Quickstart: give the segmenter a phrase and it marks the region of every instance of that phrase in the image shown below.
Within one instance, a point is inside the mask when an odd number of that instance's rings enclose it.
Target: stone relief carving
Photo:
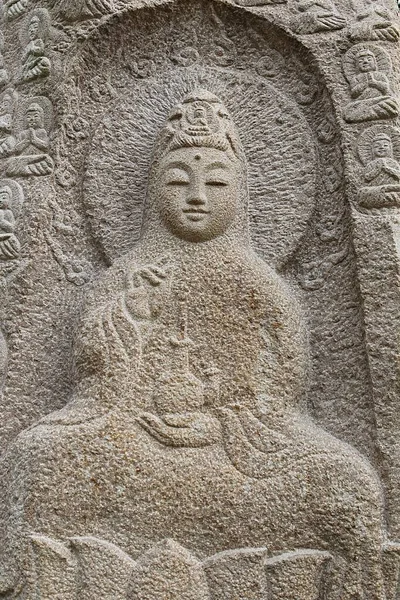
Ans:
[[[7,374],[8,358],[8,348],[6,340],[4,334],[0,328],[0,395],[2,394]]]
[[[4,48],[4,38],[2,33],[0,31],[0,89],[4,88],[7,83],[9,82],[9,78],[7,70],[5,66],[3,54]]]
[[[24,47],[22,58],[22,68],[18,82],[30,82],[42,79],[49,76],[51,69],[51,64],[50,60],[46,55],[46,44],[50,31],[50,15],[46,9],[37,9],[29,13],[22,30],[21,41]]]
[[[329,249],[329,253],[323,259],[319,258],[308,262],[303,265],[299,278],[299,283],[304,290],[311,291],[317,290],[324,286],[333,268],[345,260],[349,251],[343,224],[343,213],[329,215],[322,219],[316,228],[317,235],[323,244]]]
[[[188,67],[201,62],[204,58],[208,58],[214,64],[221,67],[227,67],[234,61],[236,54],[236,49],[235,45],[226,33],[225,28],[214,7],[211,4],[204,13],[203,20],[207,19],[214,25],[212,37],[205,48],[200,46],[199,37],[195,26],[190,26],[190,34],[191,46],[179,43],[172,57],[172,61],[176,64],[182,67]],[[135,74],[141,77],[147,77],[151,76],[154,67],[148,59],[141,59],[134,64]]]
[[[220,555],[222,564],[213,555],[223,549],[233,551],[238,530],[248,547],[238,551],[243,560],[266,545],[275,554],[262,570],[270,580],[275,599],[295,598],[301,585],[301,597],[314,599],[326,564],[332,556],[333,581],[329,597],[338,598],[344,589],[359,597],[384,598],[382,555],[386,538],[383,525],[383,503],[377,478],[369,463],[350,447],[325,432],[304,415],[299,405],[306,374],[306,348],[301,312],[282,280],[253,250],[248,229],[247,162],[233,120],[220,98],[199,88],[185,96],[180,104],[173,108],[156,141],[151,164],[141,239],[136,248],[116,262],[90,293],[74,347],[76,362],[76,388],[69,404],[20,435],[4,459],[15,476],[8,484],[13,519],[3,521],[12,527],[5,557],[26,557],[27,551],[19,536],[46,524],[47,535],[69,540],[74,531],[103,529],[130,553],[123,563],[123,583],[130,575],[127,598],[162,599],[167,594],[190,599],[226,598],[236,576],[248,577],[248,568],[225,568],[232,556]],[[59,594],[54,590],[71,581],[74,560],[65,544],[46,542],[38,535],[40,544],[51,548],[36,561],[36,568],[47,577],[46,558],[54,551],[59,557],[50,579],[51,598]],[[219,380],[206,400],[202,383],[210,370]],[[104,555],[119,553],[109,541],[95,561],[95,574]],[[320,238],[334,239],[332,223],[323,226]],[[178,540],[166,543],[170,529],[178,523]],[[285,551],[310,546],[317,552],[295,553]],[[196,550],[210,557],[204,566],[196,556]],[[66,578],[59,576],[61,564],[68,566]],[[84,580],[96,587],[96,574]],[[63,591],[60,598],[70,598],[69,592]],[[134,566],[128,558],[138,556]]]
[[[16,140],[13,134],[14,117],[18,101],[18,95],[14,90],[10,89],[3,93],[0,99],[0,158],[5,158],[13,154],[16,144]]]
[[[24,199],[22,189],[20,185],[14,181],[5,179],[0,181],[0,261],[8,261],[18,259],[20,251],[20,244],[15,234],[16,220],[20,211]]]
[[[42,96],[37,96],[29,99],[21,104],[19,118],[19,125],[12,157],[7,161],[6,170],[7,176],[20,176],[24,177],[35,176],[46,176],[52,173],[54,166],[54,162],[48,152],[50,144],[49,133],[52,125],[53,117],[51,102],[46,98]]]
[[[314,600],[320,597],[320,590],[326,587],[330,578],[329,569],[332,558],[328,552],[308,550],[300,550],[271,557],[267,548],[240,549],[218,553],[202,561],[173,539],[165,539],[152,547],[135,561],[114,544],[94,537],[74,537],[63,543],[38,535],[31,535],[31,546],[33,551],[34,573],[32,591],[40,597],[73,598],[78,597],[84,600],[101,594],[104,600],[163,600],[169,591],[183,600],[233,600],[238,597],[261,600],[267,597],[273,600],[293,600],[298,597],[300,584],[302,596],[305,600]]]
[[[294,0],[294,8],[300,14],[292,20],[291,27],[296,33],[303,34],[310,34],[327,31],[333,31],[341,29],[346,25],[346,19],[341,16],[332,0]]]
[[[12,20],[24,14],[29,6],[30,0],[6,0],[4,3],[4,7],[5,13],[8,19]]]
[[[89,19],[98,18],[112,12],[115,6],[113,0],[51,0],[51,6],[56,14],[60,16],[67,21],[73,22],[78,21],[83,21]]]
[[[361,189],[359,195],[359,205],[368,208],[380,208],[400,205],[400,133],[396,128],[385,125],[376,125],[365,130],[360,137],[358,143],[358,151],[359,157],[364,166],[364,179],[368,186]]]
[[[343,70],[350,87],[350,91],[353,101],[344,108],[343,115],[345,120],[349,122],[357,122],[395,118],[399,113],[398,103],[392,91],[388,76],[391,71],[391,63],[390,58],[386,51],[380,47],[366,44],[359,44],[352,47],[346,54],[343,60]]]
[[[389,41],[394,42],[398,41],[400,35],[398,26],[394,23],[394,16],[391,11],[387,8],[381,0],[366,0],[362,3],[353,0],[353,5],[356,12],[356,16],[357,22],[350,27],[350,37],[355,41]]]
[[[57,201],[53,190],[49,195],[47,200],[51,215],[49,226],[44,233],[45,239],[56,261],[63,270],[67,281],[77,286],[81,286],[89,281],[92,275],[92,267],[88,260],[81,257],[77,258],[71,250],[71,246],[73,247],[79,227],[79,220],[78,216],[74,210],[70,208],[68,212],[65,212]]]

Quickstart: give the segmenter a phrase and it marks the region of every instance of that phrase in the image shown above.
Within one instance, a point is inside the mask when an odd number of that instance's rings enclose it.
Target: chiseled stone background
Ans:
[[[0,42],[0,550],[0,597],[31,600],[114,599],[241,600],[396,599],[400,564],[400,436],[400,293],[399,274],[400,230],[399,27],[396,0],[2,0]],[[194,179],[198,161],[222,160],[226,153],[229,178],[212,185],[216,203],[238,200],[234,225],[203,240],[179,233],[154,216],[172,182],[180,191]],[[203,118],[215,141],[169,145],[162,137],[167,125],[190,136],[190,118],[197,126]],[[162,179],[170,153],[188,181]],[[203,109],[203,116],[190,115],[191,106]]]

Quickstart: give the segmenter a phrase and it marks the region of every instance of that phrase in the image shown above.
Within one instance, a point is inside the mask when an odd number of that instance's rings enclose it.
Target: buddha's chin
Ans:
[[[224,231],[220,231],[220,227],[213,227],[207,214],[186,215],[181,221],[174,223],[169,223],[168,226],[169,230],[177,237],[185,241],[196,243],[205,242],[209,241],[221,235]]]

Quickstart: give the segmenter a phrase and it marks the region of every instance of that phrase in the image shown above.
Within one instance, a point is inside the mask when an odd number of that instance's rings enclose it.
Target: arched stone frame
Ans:
[[[340,118],[330,93],[334,82],[330,68],[323,72],[324,63],[305,37],[299,38],[272,23],[267,16],[252,15],[250,11],[226,2],[196,3],[192,6],[215,7],[205,18],[217,19],[214,47],[207,51],[201,41],[191,46],[187,42],[190,24],[184,24],[184,15],[190,8],[178,7],[179,3],[166,3],[162,6],[117,12],[98,27],[81,46],[75,63],[69,72],[65,98],[58,98],[57,102],[64,114],[59,115],[61,131],[56,159],[56,190],[58,201],[64,205],[63,194],[71,198],[71,182],[57,187],[57,173],[72,174],[79,180],[81,198],[89,215],[89,229],[101,254],[100,263],[108,264],[121,252],[127,251],[141,227],[137,212],[134,229],[126,230],[126,222],[133,210],[131,206],[121,208],[111,228],[96,212],[101,205],[102,190],[91,198],[97,168],[90,161],[90,146],[101,120],[101,110],[109,111],[111,105],[119,104],[129,79],[146,88],[146,79],[153,83],[166,70],[171,73],[186,70],[192,72],[207,66],[221,73],[235,71],[251,85],[273,85],[297,104],[308,121],[317,155],[318,198],[307,228],[303,227],[302,242],[295,246],[286,261],[276,262],[302,298],[309,324],[315,377],[309,386],[309,409],[325,427],[356,446],[374,461],[376,457],[374,438],[374,420],[363,329],[362,301],[358,289],[351,235],[350,211],[345,195]],[[136,32],[138,40],[144,27],[150,40],[156,31],[165,30],[165,22],[170,29],[169,47],[164,41],[155,61],[150,53],[157,54],[157,42],[152,40],[152,50],[142,44],[135,56],[134,44],[126,32]],[[79,178],[77,165],[83,163],[90,169],[84,183]],[[223,16],[228,11],[236,24],[226,31]],[[120,34],[116,31],[124,31],[124,60],[118,52]],[[260,243],[258,247],[268,261],[272,256]],[[240,49],[239,36],[249,44],[247,50]],[[159,110],[164,116],[169,101]],[[340,52],[336,50],[335,61],[340,62]],[[149,159],[151,149],[148,145],[145,161]],[[80,126],[76,132],[71,138],[70,132]],[[253,157],[248,156],[251,170]],[[144,194],[144,186],[136,191]],[[237,40],[231,40],[232,31]],[[121,66],[125,59],[125,70]]]
[[[368,342],[369,362],[365,344],[362,306],[366,307],[368,321],[368,299],[372,293],[367,276],[362,278],[362,287],[367,297],[361,297],[356,276],[352,236],[354,231],[360,272],[368,268],[368,250],[363,256],[365,232],[379,226],[388,231],[389,242],[394,239],[391,226],[386,217],[373,220],[370,215],[360,216],[355,206],[359,179],[359,166],[355,158],[355,143],[360,127],[344,124],[340,113],[348,98],[347,84],[340,70],[342,54],[352,45],[342,33],[330,34],[323,50],[317,48],[322,36],[300,36],[290,32],[289,23],[275,18],[273,11],[239,7],[230,1],[214,1],[217,11],[230,10],[235,14],[247,15],[244,36],[254,27],[255,41],[273,29],[290,49],[296,48],[296,53],[291,55],[291,71],[298,71],[297,86],[298,101],[311,122],[316,118],[315,105],[326,103],[319,113],[332,118],[315,126],[315,137],[320,143],[319,167],[321,198],[310,224],[305,242],[281,269],[301,296],[309,318],[315,377],[310,385],[309,398],[310,410],[323,425],[367,454],[376,465],[380,455],[381,443],[376,444],[376,419],[378,423],[378,433],[393,438],[393,422],[390,418],[380,424],[379,410],[383,415],[387,410],[387,399],[396,400],[396,390],[370,387],[370,366],[377,351],[372,342]],[[28,194],[39,198],[42,211],[59,224],[58,214],[76,210],[78,222],[83,223],[81,232],[76,234],[77,246],[84,248],[82,261],[67,260],[57,239],[60,229],[51,229],[45,236],[51,254],[62,268],[69,282],[85,284],[90,276],[90,262],[96,275],[110,259],[97,242],[87,243],[94,224],[86,220],[76,189],[74,166],[69,156],[80,157],[79,143],[84,148],[91,136],[90,123],[81,112],[81,81],[66,81],[62,84],[44,89],[56,108],[55,173],[45,184],[27,182]],[[83,47],[99,48],[107,29],[111,30],[120,17],[136,19],[146,11],[156,16],[163,11],[174,10],[175,2],[159,2],[153,7],[139,6],[122,9],[98,22],[84,43],[78,43],[78,62]],[[35,344],[25,340],[19,343],[23,348],[15,367],[11,353],[9,377],[5,401],[10,410],[21,391],[18,382],[28,355],[32,355],[44,334],[45,325],[41,325]],[[52,403],[50,391],[45,402],[35,395],[29,414],[21,414],[19,423],[12,427],[14,433],[43,414],[64,403],[66,395]],[[65,331],[55,341],[62,342],[64,357],[68,356],[74,308],[66,319]],[[99,99],[103,93],[113,96],[116,88],[94,80],[93,94]],[[391,317],[390,313],[382,316],[385,326],[383,346],[392,332],[390,328]],[[142,78],[146,69],[146,62],[136,64],[136,76]],[[68,390],[74,374],[64,372],[63,387]],[[395,251],[389,258],[391,274],[396,269]],[[388,362],[393,361],[394,339],[388,350]],[[74,294],[73,306],[80,306],[80,291]],[[349,292],[343,293],[341,276],[346,278]],[[341,289],[341,298],[334,298],[331,291]],[[392,297],[394,281],[387,288],[387,295]],[[269,66],[261,61],[259,69],[268,71]],[[329,232],[334,222],[341,231]],[[383,450],[387,461],[390,454],[390,447]],[[346,197],[351,201],[352,219]],[[25,215],[26,227],[32,214]],[[270,73],[266,76],[271,80],[278,76]],[[22,395],[31,397],[26,388]],[[261,77],[253,67],[254,77]],[[10,312],[9,321],[16,316]],[[370,320],[373,328],[375,314]]]

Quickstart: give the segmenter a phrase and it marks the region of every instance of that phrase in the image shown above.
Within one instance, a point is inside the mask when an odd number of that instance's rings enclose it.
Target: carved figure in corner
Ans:
[[[296,33],[303,34],[310,34],[319,32],[330,31],[341,29],[346,25],[346,19],[339,14],[333,1],[331,0],[294,0],[294,7],[301,14],[292,21],[291,27]]]
[[[388,8],[382,4],[382,0],[364,0],[364,4],[360,4],[360,0],[354,0],[353,4],[356,11],[356,16],[357,22],[350,27],[350,37],[355,41],[387,41],[394,42],[398,41],[400,34],[399,29],[395,23],[394,16]]]
[[[6,171],[8,176],[42,176],[49,175],[53,170],[54,164],[52,159],[47,152],[49,148],[49,138],[48,133],[45,127],[45,117],[44,108],[39,102],[46,99],[40,98],[27,105],[24,117],[25,128],[18,134],[14,151],[15,156],[9,160]]]
[[[383,48],[362,44],[352,47],[346,54],[343,61],[344,74],[349,83],[351,96],[354,100],[345,107],[343,114],[345,120],[349,122],[359,122],[372,120],[389,119],[396,117],[399,113],[399,105],[392,92],[388,77],[391,70],[391,63],[390,58]]]
[[[359,195],[359,205],[366,208],[378,208],[400,206],[400,132],[392,127],[382,125],[369,128],[361,134],[358,144],[358,151],[360,159],[364,166],[364,179],[370,185],[361,189]]]
[[[39,9],[32,12],[29,16],[26,32],[28,42],[23,52],[22,61],[22,69],[20,79],[21,82],[29,82],[41,78],[46,77],[50,74],[51,66],[50,59],[45,56],[45,42],[49,34],[50,26],[50,18],[47,9]]]
[[[13,515],[0,514],[9,530],[1,550],[6,560],[16,561],[4,574],[23,574],[27,550],[22,533],[40,532],[45,523],[45,535],[59,540],[107,531],[107,538],[135,557],[168,537],[190,544],[192,552],[207,555],[236,548],[245,541],[247,548],[267,547],[273,555],[304,546],[332,552],[336,586],[329,598],[385,600],[381,557],[385,536],[381,488],[372,467],[355,449],[323,431],[305,413],[300,399],[304,398],[308,355],[301,310],[284,281],[254,251],[249,233],[247,167],[244,151],[231,116],[219,98],[206,90],[193,90],[171,112],[156,142],[149,175],[142,233],[136,248],[114,263],[91,290],[74,345],[76,384],[70,403],[18,437],[1,458],[11,479],[4,482],[9,497],[0,507]],[[218,369],[219,388],[206,404],[201,384],[208,368]],[[183,363],[186,392],[182,394],[168,375]],[[176,597],[176,589],[167,588],[154,598]],[[189,334],[194,344],[186,354]],[[168,267],[158,262],[165,255]]]

